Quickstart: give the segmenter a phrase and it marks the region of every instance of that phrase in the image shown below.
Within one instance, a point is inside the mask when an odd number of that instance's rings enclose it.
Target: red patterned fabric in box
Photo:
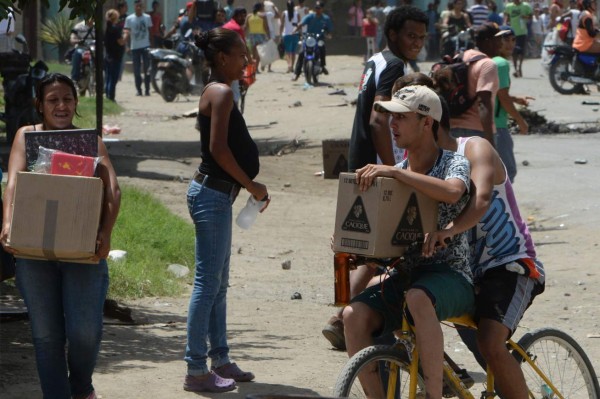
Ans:
[[[94,177],[94,158],[92,157],[76,155],[62,152],[54,152],[51,157],[51,174],[79,176]]]

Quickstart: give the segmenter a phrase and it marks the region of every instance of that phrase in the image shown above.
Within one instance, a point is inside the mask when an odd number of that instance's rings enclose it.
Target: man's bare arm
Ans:
[[[371,109],[369,124],[371,133],[371,138],[377,154],[384,165],[395,165],[395,159],[393,153],[393,147],[389,123],[389,114],[385,113],[381,113]],[[389,101],[391,97],[379,95],[375,97],[374,101]]]
[[[488,91],[481,91],[476,93],[479,98],[481,105],[479,108],[479,114],[483,129],[484,138],[488,140],[493,147],[495,147],[494,138],[494,102],[492,97],[492,93]]]

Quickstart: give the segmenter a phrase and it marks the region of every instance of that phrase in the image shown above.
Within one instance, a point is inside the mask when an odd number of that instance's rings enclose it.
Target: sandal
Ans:
[[[207,374],[199,376],[186,375],[183,387],[184,391],[199,392],[213,392],[217,393],[230,391],[236,389],[236,384],[233,379],[223,378],[212,371]]]
[[[247,382],[252,381],[255,377],[253,373],[249,372],[245,372],[240,369],[235,363],[228,363],[224,365],[216,368],[211,368],[213,372],[224,378],[232,379],[237,382]]]

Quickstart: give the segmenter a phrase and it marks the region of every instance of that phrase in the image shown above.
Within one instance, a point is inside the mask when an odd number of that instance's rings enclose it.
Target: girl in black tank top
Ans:
[[[184,390],[196,392],[222,392],[234,390],[237,382],[254,380],[253,373],[243,371],[230,360],[226,328],[226,297],[231,249],[232,223],[232,204],[242,186],[257,200],[267,199],[262,211],[268,206],[269,200],[266,186],[253,180],[259,172],[259,157],[258,148],[250,136],[243,117],[234,103],[231,83],[242,78],[244,69],[247,64],[246,45],[235,31],[217,28],[203,33],[196,38],[196,44],[204,53],[211,72],[211,77],[200,98],[198,119],[201,135],[201,149],[202,162],[189,186],[187,197],[189,211],[196,227],[195,264],[195,282],[188,314],[188,329],[185,359],[187,363]],[[211,361],[210,368],[206,360],[210,357]]]

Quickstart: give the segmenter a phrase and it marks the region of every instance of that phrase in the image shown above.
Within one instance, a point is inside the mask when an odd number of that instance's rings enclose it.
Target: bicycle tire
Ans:
[[[589,358],[579,344],[569,335],[559,330],[551,328],[542,328],[526,334],[517,342],[521,347],[561,393],[564,398],[575,399],[582,398],[599,399],[600,391],[597,377]],[[557,398],[555,394],[542,393],[544,382],[531,366],[514,350],[513,355],[520,363],[530,394],[530,398]]]
[[[354,355],[345,365],[337,379],[333,394],[334,397],[362,398],[367,397],[362,388],[358,379],[359,373],[374,362],[378,362],[375,366],[382,381],[382,385],[389,374],[389,364],[394,363],[399,366],[398,373],[398,377],[395,398],[408,398],[408,384],[410,379],[409,366],[410,364],[407,353],[399,348],[385,345],[375,345],[363,349]],[[418,383],[418,390],[424,392],[424,380],[419,376]]]

